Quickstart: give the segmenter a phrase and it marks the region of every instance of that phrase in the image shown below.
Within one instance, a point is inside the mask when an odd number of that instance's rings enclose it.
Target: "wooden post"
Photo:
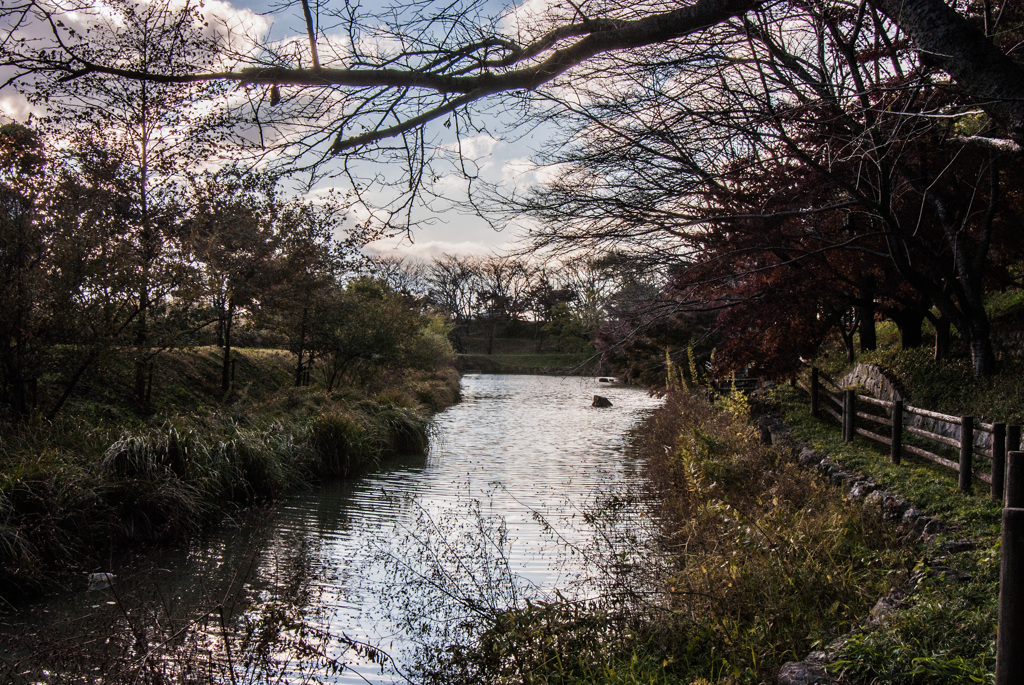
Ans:
[[[1024,460],[1024,452],[1012,451],[1007,454],[1006,505],[1002,517],[1001,564],[995,681],[996,685],[1015,685],[1024,671],[1024,507]]]
[[[891,452],[891,463],[898,465],[901,459],[902,444],[903,416],[903,400],[895,400],[892,413]]]
[[[854,390],[844,390],[843,421],[843,439],[846,443],[854,441],[855,429],[856,396]]]
[[[990,494],[993,500],[999,501],[1003,500],[1006,456],[1006,425],[1002,423],[993,423],[991,474],[992,478]]]
[[[819,373],[817,367],[811,367],[810,384],[810,393],[811,413],[814,418],[819,418]]]
[[[842,435],[842,439],[844,442],[848,441],[848,425],[849,403],[848,391],[844,391],[842,397],[841,429]]]
[[[1007,427],[1006,448],[1006,452],[1021,450],[1021,425],[1010,425]]]
[[[967,416],[961,417],[961,434],[960,457],[959,464],[960,468],[958,489],[962,492],[969,492],[971,488],[972,472],[974,422],[973,417]]]
[[[1012,507],[1019,508],[1024,505],[1024,452],[1018,451],[1008,451],[1007,456],[1005,490],[1004,494],[1006,507]]]

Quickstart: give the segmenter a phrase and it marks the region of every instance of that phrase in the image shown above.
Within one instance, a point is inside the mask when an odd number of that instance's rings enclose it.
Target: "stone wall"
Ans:
[[[904,400],[904,394],[898,389],[897,384],[884,373],[879,367],[868,364],[858,363],[854,370],[841,380],[839,384],[842,388],[863,387],[872,397],[888,401]]]
[[[1024,329],[1006,329],[993,332],[993,343],[997,356],[1001,358],[1014,358],[1019,359],[1024,358]]]

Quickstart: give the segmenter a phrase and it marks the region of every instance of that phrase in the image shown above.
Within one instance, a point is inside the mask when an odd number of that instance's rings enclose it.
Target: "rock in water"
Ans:
[[[592,406],[595,407],[611,407],[613,406],[611,402],[608,398],[599,395],[595,395],[593,399]]]

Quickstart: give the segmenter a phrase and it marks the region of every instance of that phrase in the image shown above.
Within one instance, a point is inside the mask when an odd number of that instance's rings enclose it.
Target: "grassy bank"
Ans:
[[[653,554],[640,549],[617,552],[622,559],[636,559],[630,575],[620,577],[617,591],[601,601],[578,603],[561,601],[498,615],[477,643],[454,650],[458,657],[435,679],[439,682],[611,683],[771,683],[780,664],[800,658],[858,626],[877,599],[910,577],[920,551],[900,539],[895,528],[794,462],[790,451],[761,444],[750,422],[745,401],[737,397],[713,406],[697,394],[679,393],[668,397],[664,406],[637,432],[640,452],[655,492],[623,506],[648,506],[647,513],[658,521],[659,538]]]
[[[291,386],[292,356],[281,351],[239,350],[231,396],[220,399],[215,349],[168,353],[154,373],[152,411],[143,417],[118,400],[121,376],[130,373],[128,362],[115,359],[96,371],[76,400],[53,422],[36,416],[23,424],[4,424],[0,430],[0,586],[5,597],[41,590],[60,579],[91,571],[114,550],[145,543],[179,540],[218,522],[240,508],[271,501],[315,479],[344,476],[371,467],[391,455],[423,452],[427,445],[430,412],[458,401],[458,373],[453,369],[427,372],[404,369],[358,389],[350,387],[328,393],[316,387]]]
[[[934,546],[920,553],[920,569],[938,568],[941,572],[919,577],[908,597],[901,601],[902,610],[886,621],[857,635],[833,655],[835,670],[848,674],[855,682],[916,683],[984,683],[993,682],[1000,548],[1001,504],[990,499],[985,483],[976,483],[971,494],[958,492],[955,472],[905,453],[899,466],[892,465],[879,447],[861,438],[843,444],[837,424],[811,417],[804,392],[782,387],[776,393],[778,404],[798,438],[827,454],[843,468],[871,477],[882,489],[895,493],[944,523]],[[880,349],[860,354],[856,362],[874,364],[886,372],[913,405],[951,414],[975,416],[978,420],[1020,423],[1024,417],[1024,362],[1006,356],[1000,363],[999,374],[986,378],[972,378],[969,362],[961,357],[934,362],[930,348],[899,349],[895,330],[883,323],[880,327]],[[833,350],[816,360],[832,377],[842,378],[854,366]]]

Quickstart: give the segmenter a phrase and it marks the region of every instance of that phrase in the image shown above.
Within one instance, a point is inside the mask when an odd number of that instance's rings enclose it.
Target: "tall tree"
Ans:
[[[105,147],[133,168],[133,183],[126,189],[132,201],[125,218],[134,247],[134,264],[138,315],[135,320],[136,371],[134,392],[142,400],[145,390],[145,369],[153,348],[168,344],[154,327],[154,313],[179,285],[173,250],[169,250],[167,228],[174,218],[174,177],[185,167],[211,156],[228,131],[215,125],[228,123],[210,100],[216,89],[203,85],[175,86],[144,80],[133,80],[87,70],[65,79],[54,73],[34,81],[28,95],[35,104],[49,111],[43,122],[52,135],[78,138],[95,147]],[[114,0],[86,25],[68,29],[79,40],[75,54],[83,60],[107,63],[129,71],[185,76],[209,69],[216,62],[217,42],[209,35],[197,5],[163,0],[141,3],[130,0]]]
[[[0,125],[0,301],[4,302],[0,310],[0,400],[18,416],[26,415],[30,404],[28,396],[34,376],[31,370],[38,336],[38,290],[43,286],[45,245],[38,214],[44,174],[45,160],[39,136],[32,130],[17,124]]]
[[[226,396],[231,386],[231,366],[232,336],[236,319],[240,313],[254,311],[282,277],[281,251],[288,230],[294,228],[294,224],[282,222],[283,205],[276,193],[277,179],[270,175],[254,173],[235,166],[193,178],[191,200],[193,208],[186,224],[187,235],[185,242],[189,248],[202,284],[201,289],[216,325],[218,340],[222,348],[221,390]]]

